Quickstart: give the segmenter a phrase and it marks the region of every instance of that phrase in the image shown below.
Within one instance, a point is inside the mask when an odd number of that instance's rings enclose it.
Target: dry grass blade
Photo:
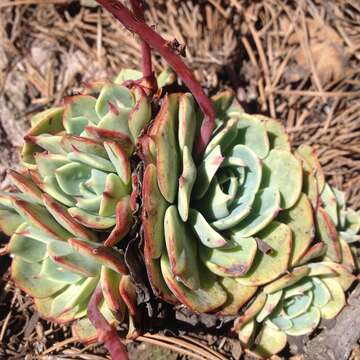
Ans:
[[[135,340],[141,341],[148,342],[174,350],[185,355],[200,359],[207,360],[222,360],[225,358],[220,354],[213,350],[209,352],[209,349],[194,343],[192,340],[191,342],[175,337],[165,336],[157,334],[146,334],[139,337]]]

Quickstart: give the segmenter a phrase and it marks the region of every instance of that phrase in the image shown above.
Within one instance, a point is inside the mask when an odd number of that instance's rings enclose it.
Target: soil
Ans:
[[[316,146],[328,180],[346,193],[348,202],[355,210],[360,208],[360,5],[352,0],[282,2],[278,1],[212,0],[205,1],[147,0],[146,20],[164,36],[186,45],[186,61],[210,95],[226,87],[233,89],[247,111],[279,118],[286,126],[295,146],[304,142]],[[18,166],[18,150],[32,114],[55,104],[61,104],[63,97],[76,93],[84,82],[96,78],[112,77],[123,67],[137,68],[140,55],[137,39],[91,1],[44,0],[4,1],[0,3],[0,179],[3,187],[7,186],[6,169]],[[0,263],[0,272],[3,277],[0,287],[0,359],[51,359],[50,354],[57,358],[106,359],[106,353],[101,346],[84,347],[72,341],[69,328],[42,321],[32,307],[32,300],[14,287],[7,274],[10,259],[3,257]],[[132,359],[177,359],[182,355],[143,343],[128,344]],[[238,359],[242,354],[238,342],[223,338],[202,335],[200,339],[229,358]],[[165,65],[155,54],[154,60],[157,71]],[[351,359],[358,359],[359,350],[355,349]],[[7,240],[0,237],[0,246]]]

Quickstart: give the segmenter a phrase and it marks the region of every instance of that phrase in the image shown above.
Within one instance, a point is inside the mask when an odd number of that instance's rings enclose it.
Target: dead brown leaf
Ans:
[[[309,55],[312,58],[316,72],[322,85],[326,84],[330,82],[339,80],[345,76],[347,72],[347,55],[342,38],[338,34],[334,29],[318,20],[306,18],[306,29],[298,23],[293,23],[288,17],[283,17],[280,21],[280,27],[285,32],[289,31],[290,27],[294,27],[288,39],[288,45],[297,46],[292,57],[299,67],[309,73],[311,72],[311,64],[309,60]],[[297,76],[293,76],[293,80],[297,81],[304,77],[300,68]],[[305,46],[307,38],[308,48]]]

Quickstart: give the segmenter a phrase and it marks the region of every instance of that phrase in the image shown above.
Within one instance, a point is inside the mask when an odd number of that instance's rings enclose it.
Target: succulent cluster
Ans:
[[[202,116],[190,94],[172,94],[166,97],[149,133],[142,140],[142,152],[146,164],[142,192],[143,202],[144,252],[149,280],[155,293],[166,301],[184,304],[194,312],[227,315],[241,314],[234,327],[242,343],[264,357],[281,351],[287,341],[286,333],[293,336],[311,333],[322,319],[330,319],[337,315],[345,304],[344,293],[356,278],[353,274],[356,270],[356,248],[351,245],[359,239],[360,215],[345,208],[344,194],[325,183],[323,171],[313,149],[303,144],[292,154],[288,136],[279,122],[260,115],[245,114],[230,91],[213,97],[217,125],[201,159],[193,159],[193,148]]]
[[[164,71],[157,80],[158,91],[155,95],[141,82],[147,80],[137,71],[125,70],[115,80],[90,83],[82,94],[65,98],[63,107],[53,108],[34,116],[21,153],[24,170],[8,172],[15,188],[8,192],[0,192],[0,229],[11,237],[7,249],[13,257],[11,275],[18,286],[34,298],[36,308],[43,317],[58,322],[74,321],[73,330],[78,339],[87,342],[100,337],[88,316],[91,299],[100,288],[102,296],[100,311],[110,325],[121,323],[128,315],[130,336],[137,319],[137,297],[120,244],[132,227],[138,189],[141,183],[142,209],[141,218],[144,235],[144,259],[149,281],[155,295],[172,304],[184,304],[195,313],[211,313],[220,316],[237,316],[234,327],[242,344],[264,358],[281,351],[287,343],[287,335],[298,336],[312,332],[321,320],[334,318],[345,305],[345,293],[356,278],[359,267],[358,247],[360,224],[360,214],[346,208],[344,194],[327,184],[315,151],[305,144],[292,151],[288,135],[279,121],[262,116],[245,114],[231,91],[223,92],[212,98],[216,126],[204,151],[199,153],[195,149],[207,120],[204,102],[201,109],[191,94],[160,90],[174,80],[173,72]],[[144,164],[143,179],[138,179],[134,167],[135,152]]]

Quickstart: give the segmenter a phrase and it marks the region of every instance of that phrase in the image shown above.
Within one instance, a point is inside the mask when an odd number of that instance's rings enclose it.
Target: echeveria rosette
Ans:
[[[80,319],[73,329],[80,340],[95,339],[96,333],[87,316],[88,303],[99,283],[104,299],[101,310],[109,322],[122,321],[128,307],[131,321],[136,315],[136,293],[127,273],[122,254],[112,247],[126,235],[131,227],[137,189],[132,180],[136,180],[131,171],[130,158],[134,152],[139,134],[147,125],[151,117],[151,106],[148,98],[140,85],[133,83],[128,84],[129,88],[110,81],[102,81],[89,84],[83,94],[66,98],[64,107],[52,108],[34,116],[22,150],[22,161],[26,168],[19,172],[10,171],[9,176],[16,188],[0,194],[0,228],[11,237],[7,249],[13,257],[11,273],[16,284],[34,298],[36,308],[43,317],[60,322],[67,322]],[[116,80],[131,82],[141,75],[132,71],[123,71]]]
[[[353,280],[354,262],[350,247],[340,234],[350,234],[354,240],[357,229],[355,213],[336,204],[336,196],[342,199],[342,194],[325,184],[324,176],[314,150],[304,145],[292,153],[288,136],[279,122],[260,115],[245,114],[230,92],[224,92],[213,99],[217,114],[217,126],[202,158],[198,161],[193,158],[192,151],[201,116],[190,94],[172,94],[165,99],[148,135],[142,138],[142,150],[146,165],[143,182],[143,220],[145,244],[145,260],[150,281],[156,294],[165,300],[174,303],[181,302],[197,313],[216,313],[220,315],[237,315],[251,300],[258,304],[259,292],[266,302],[266,291],[294,286],[305,278],[312,282],[315,277],[332,287],[343,292]],[[256,339],[264,344],[270,331],[261,323],[257,330],[264,334]],[[343,219],[343,226],[334,219],[338,212]],[[280,346],[275,345],[268,353],[281,351]],[[345,224],[350,225],[351,230],[344,230]],[[334,317],[343,304],[333,313]]]
[[[116,225],[116,213],[119,212],[127,225],[123,225],[123,233],[117,233],[117,241],[127,233],[131,216],[126,211],[130,212],[130,195],[132,191],[130,157],[134,150],[140,133],[151,119],[151,105],[141,86],[135,86],[130,89],[119,84],[106,81],[90,84],[85,94],[78,95],[66,98],[64,108],[57,108],[44,111],[33,118],[32,127],[25,137],[26,141],[22,153],[23,164],[28,168],[33,182],[42,190],[68,208],[69,214],[81,224],[99,230],[110,230]]]

